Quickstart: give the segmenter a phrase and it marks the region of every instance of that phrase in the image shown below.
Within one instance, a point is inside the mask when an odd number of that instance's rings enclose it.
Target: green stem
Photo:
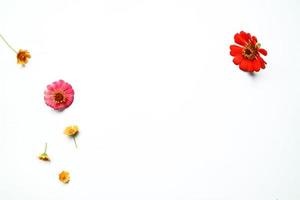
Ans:
[[[17,54],[18,53],[7,41],[4,37],[0,34],[1,39],[5,42],[8,47]]]
[[[76,136],[73,136],[74,144],[75,142],[75,147],[78,148],[77,143],[75,137]]]

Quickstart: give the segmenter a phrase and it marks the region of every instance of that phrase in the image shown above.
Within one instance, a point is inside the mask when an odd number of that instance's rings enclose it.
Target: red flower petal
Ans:
[[[264,49],[260,48],[258,51],[263,55],[266,56],[267,55],[267,51]]]
[[[246,44],[246,42],[244,38],[238,33],[236,35],[235,33],[234,40],[235,42],[240,45],[245,46]]]
[[[246,62],[244,58],[239,65],[239,68],[244,71],[248,71],[247,68],[248,70],[248,65],[247,67]]]
[[[265,68],[265,64],[268,64],[259,56],[258,55],[258,60],[259,60],[261,64],[261,68],[264,69]]]
[[[231,52],[230,50],[230,55],[234,56],[239,55],[243,54],[242,53],[242,47],[235,45],[231,45],[230,48]]]
[[[237,55],[236,58],[235,56],[233,60],[234,64],[239,65],[243,59],[243,56],[241,55]]]
[[[249,42],[249,41],[251,38],[251,34],[249,33],[247,33],[243,31],[241,31],[240,34],[243,39],[247,42]]]
[[[240,69],[242,69],[244,71],[253,72],[252,62],[251,61],[247,59],[243,59],[240,64]]]
[[[257,43],[257,38],[254,36],[252,36],[251,40],[254,45]]]
[[[258,72],[259,71],[261,67],[261,63],[260,60],[256,59],[255,59],[253,63],[253,65],[254,71]]]

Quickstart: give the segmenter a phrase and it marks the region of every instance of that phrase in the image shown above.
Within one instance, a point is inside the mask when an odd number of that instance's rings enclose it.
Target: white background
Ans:
[[[79,0],[0,0],[0,31],[15,48],[29,49],[33,57],[25,69],[16,64],[15,54],[0,40],[0,200],[102,199],[107,200],[295,200],[300,200],[300,125],[299,121],[300,105],[300,60],[300,38],[299,19],[300,0],[230,0],[226,1],[174,0],[107,0],[103,1]],[[266,69],[252,76],[239,70],[233,63],[228,51],[235,33],[242,30],[254,34],[269,54],[265,59],[268,63]],[[62,113],[55,112],[44,104],[43,93],[46,85],[59,79],[63,79],[73,85],[76,94],[73,105]],[[73,141],[63,134],[64,126],[76,124],[82,129],[77,139],[79,149],[75,148]],[[43,150],[44,142],[48,142],[48,154],[52,160],[49,164],[36,159]],[[71,181],[67,186],[58,181],[58,173],[67,169],[71,174]]]

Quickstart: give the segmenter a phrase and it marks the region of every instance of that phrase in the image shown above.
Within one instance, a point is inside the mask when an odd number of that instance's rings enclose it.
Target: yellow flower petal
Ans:
[[[79,127],[75,125],[71,125],[73,126],[69,126],[65,128],[64,133],[65,134],[69,136],[73,136],[79,133]]]
[[[69,172],[65,171],[62,171],[59,175],[59,180],[64,183],[66,184],[69,183],[70,179],[70,175]]]

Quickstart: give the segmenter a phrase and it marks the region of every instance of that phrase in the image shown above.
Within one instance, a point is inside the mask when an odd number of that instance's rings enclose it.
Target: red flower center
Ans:
[[[56,103],[61,103],[65,102],[66,99],[65,98],[63,94],[59,92],[54,94],[54,99]]]
[[[258,43],[257,45],[255,45],[251,43],[250,43],[246,45],[243,50],[243,56],[246,58],[250,60],[253,60],[255,58],[258,53],[258,47],[259,49],[258,45],[259,47]]]

